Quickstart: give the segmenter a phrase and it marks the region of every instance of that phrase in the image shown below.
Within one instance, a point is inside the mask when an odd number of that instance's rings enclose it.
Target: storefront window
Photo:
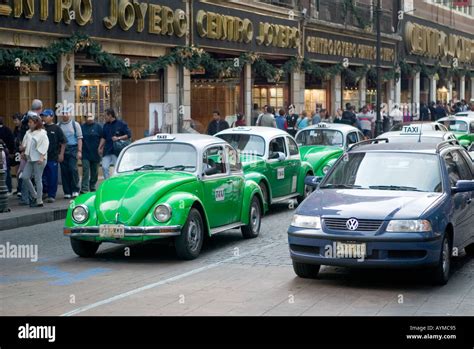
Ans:
[[[285,92],[283,87],[263,87],[259,86],[253,88],[253,103],[258,105],[259,109],[266,105],[269,105],[273,107],[277,110],[285,107]]]
[[[327,93],[326,89],[306,89],[305,92],[305,110],[308,111],[315,111],[317,107],[318,106],[319,106],[324,109],[327,109]]]
[[[359,95],[359,91],[358,87],[345,87],[343,91],[343,104],[342,104],[344,108],[347,103],[349,103],[354,106],[356,106],[355,107],[357,111],[360,107]],[[367,90],[367,92],[367,98],[369,95]]]
[[[105,110],[111,107],[111,89],[110,82],[107,78],[102,80],[98,79],[88,80],[90,79],[85,79],[81,80],[76,80],[75,89],[76,101],[81,104],[79,109],[75,111],[78,122],[80,118],[85,117],[87,113],[91,113],[96,116],[97,121],[101,123],[105,123]]]

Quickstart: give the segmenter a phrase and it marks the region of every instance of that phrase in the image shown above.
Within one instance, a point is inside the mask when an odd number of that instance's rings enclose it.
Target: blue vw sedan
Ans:
[[[376,140],[377,144],[369,141],[359,143],[340,158],[322,181],[317,177],[308,177],[305,183],[317,189],[297,208],[288,231],[289,247],[295,273],[302,278],[317,278],[321,265],[386,268],[421,267],[427,270],[437,284],[446,284],[449,278],[452,253],[464,249],[469,254],[474,254],[474,164],[467,151],[454,140],[446,141],[436,145],[426,143],[390,144],[388,140]]]

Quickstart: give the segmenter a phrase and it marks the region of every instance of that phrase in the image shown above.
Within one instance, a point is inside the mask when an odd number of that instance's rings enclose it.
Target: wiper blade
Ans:
[[[196,167],[194,166],[176,165],[174,166],[168,167],[165,168],[166,172],[167,171],[171,170],[184,171],[185,169],[194,168]]]
[[[411,191],[423,191],[415,187],[403,186],[385,185],[376,185],[374,186],[369,186],[370,189],[390,190]]]
[[[358,185],[344,184],[326,184],[326,185],[319,188],[323,189],[326,188],[343,189],[365,189],[361,187],[363,186]]]
[[[134,169],[134,171],[149,170],[157,169],[162,168],[165,166],[160,166],[147,164],[145,165],[144,165],[140,167]]]

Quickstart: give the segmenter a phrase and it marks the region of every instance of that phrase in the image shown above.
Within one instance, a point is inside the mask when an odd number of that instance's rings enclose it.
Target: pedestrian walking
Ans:
[[[229,128],[229,125],[226,120],[222,119],[220,112],[216,110],[216,111],[213,112],[213,119],[208,125],[207,134],[212,136],[218,133],[219,132]]]
[[[253,109],[251,113],[251,126],[255,126],[256,124],[256,122],[260,114],[259,108],[258,104],[254,104],[253,107]]]
[[[275,121],[278,129],[279,128],[281,130],[287,130],[287,126],[288,127],[284,109],[280,109],[279,112],[280,113],[276,116]]]
[[[372,129],[375,119],[375,118],[374,114],[370,112],[367,106],[363,106],[361,113],[360,112],[357,116],[357,120],[358,119],[363,133],[365,138],[367,139],[371,139],[372,137]]]
[[[83,146],[82,167],[83,171],[81,187],[81,193],[94,192],[96,191],[98,179],[98,171],[101,159],[99,153],[100,143],[104,136],[103,129],[101,125],[95,122],[95,118],[93,114],[89,114],[86,119],[86,122],[81,126],[83,135]]]
[[[25,191],[26,197],[22,198],[32,207],[44,207],[42,199],[43,192],[42,183],[42,179],[43,171],[46,165],[49,145],[49,140],[41,119],[36,113],[30,112],[28,118],[29,118],[28,123],[29,129],[25,135],[22,145],[24,151],[23,155],[26,161],[26,164],[22,172],[23,184],[26,189]],[[32,178],[34,177],[35,187],[32,182]]]
[[[240,113],[238,113],[237,116],[237,120],[232,123],[232,128],[237,127],[241,127],[246,126],[246,123],[244,115]]]
[[[64,198],[67,199],[78,197],[80,191],[79,184],[78,161],[82,159],[82,153],[83,139],[82,130],[80,124],[74,120],[72,118],[69,111],[63,108],[61,115],[61,119],[58,125],[62,130],[67,141],[64,156],[64,160],[60,163],[62,184],[64,193]]]
[[[103,137],[100,142],[99,149],[99,155],[102,156],[102,167],[104,179],[110,178],[110,166],[115,166],[119,154],[122,147],[131,141],[132,136],[131,131],[128,126],[124,121],[118,119],[114,109],[106,109],[106,122],[103,128]]]
[[[311,118],[308,114],[307,111],[303,111],[297,123],[297,129],[300,130],[301,130],[311,125]]]
[[[6,184],[8,192],[8,195],[11,195],[12,191],[11,163],[12,164],[11,154],[14,154],[15,146],[14,137],[13,133],[4,123],[4,118],[0,116],[0,141],[4,142],[5,151],[8,155],[6,159],[6,167],[4,168],[6,172]]]
[[[264,113],[260,115],[256,123],[256,126],[268,127],[272,127],[276,128],[277,126],[274,115],[273,107],[269,106],[267,106]]]
[[[389,116],[391,118],[393,127],[394,126],[403,123],[403,114],[398,105],[396,104],[390,113]]]
[[[294,111],[296,110],[294,105],[290,105],[288,111],[288,113],[286,117],[287,127],[287,132],[294,137],[296,136],[297,130],[297,122],[299,118],[298,114]]]
[[[54,111],[50,109],[46,109],[40,114],[43,121],[45,130],[47,134],[49,141],[48,153],[47,160],[42,179],[43,183],[43,194],[46,196],[45,203],[54,203],[57,195],[59,170],[60,163],[64,162],[64,157],[67,140],[61,128],[54,123]]]

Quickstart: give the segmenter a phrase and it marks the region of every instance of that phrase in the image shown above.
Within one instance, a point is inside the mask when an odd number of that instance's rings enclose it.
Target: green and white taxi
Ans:
[[[307,127],[299,131],[296,135],[296,140],[298,144],[302,160],[307,161],[311,165],[316,176],[322,177],[326,175],[330,168],[350,145],[360,142],[364,139],[362,132],[356,128],[345,124],[318,123],[318,124]]]
[[[474,117],[458,116],[451,116],[439,119],[438,121],[446,126],[456,137],[461,145],[467,148],[474,142]]]
[[[217,137],[226,141],[239,151],[245,177],[258,183],[263,193],[265,200],[269,205],[296,200],[301,203],[312,191],[312,187],[305,184],[305,178],[314,174],[312,167],[309,163],[301,161],[298,146],[293,137],[286,132],[276,128],[264,127],[238,127],[225,130],[215,135]]]
[[[135,142],[123,150],[118,159],[114,176],[103,182],[95,193],[84,194],[72,201],[66,216],[64,235],[70,237],[72,248],[77,255],[84,257],[93,257],[102,242],[129,244],[138,243],[167,238],[173,239],[177,255],[183,259],[194,259],[199,255],[205,235],[212,235],[229,229],[240,228],[245,238],[254,238],[258,236],[261,224],[261,219],[266,209],[264,197],[258,184],[251,179],[245,178],[237,151],[221,139],[211,136],[183,134],[168,135],[160,134]]]

